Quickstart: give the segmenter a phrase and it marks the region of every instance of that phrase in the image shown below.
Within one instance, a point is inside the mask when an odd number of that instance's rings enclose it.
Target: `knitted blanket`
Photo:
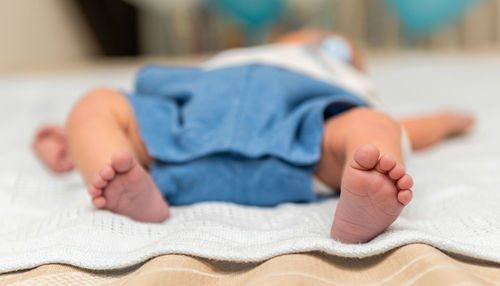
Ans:
[[[342,244],[329,238],[330,227],[337,202],[335,198],[312,204],[284,204],[274,208],[247,207],[228,203],[203,203],[182,207],[173,207],[171,219],[161,224],[138,223],[122,216],[94,209],[91,205],[82,181],[76,172],[65,175],[51,175],[37,160],[29,147],[32,134],[39,124],[49,122],[62,122],[75,100],[90,87],[104,85],[124,89],[131,88],[133,70],[110,70],[34,76],[3,76],[0,80],[0,93],[2,100],[0,107],[0,257],[0,272],[24,269],[47,263],[65,263],[89,269],[111,269],[129,266],[161,254],[180,253],[228,261],[260,261],[280,254],[316,250],[339,256],[364,257],[382,253],[402,245],[418,242],[429,244],[445,251],[500,263],[500,202],[499,149],[496,145],[499,139],[498,124],[500,117],[498,111],[498,69],[500,58],[464,57],[441,57],[417,54],[373,62],[370,72],[383,100],[395,116],[436,109],[440,106],[452,106],[473,111],[478,116],[478,126],[468,137],[452,140],[426,151],[414,154],[408,164],[408,172],[415,178],[414,199],[404,210],[400,218],[383,233],[368,243],[356,245]]]

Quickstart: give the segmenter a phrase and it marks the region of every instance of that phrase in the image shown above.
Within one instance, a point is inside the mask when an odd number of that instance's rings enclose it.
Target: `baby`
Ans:
[[[387,228],[411,200],[413,180],[406,172],[404,158],[405,142],[409,141],[413,150],[425,148],[452,136],[465,134],[473,124],[473,118],[456,112],[445,112],[425,117],[395,120],[383,112],[363,71],[363,62],[356,47],[343,37],[318,31],[304,30],[284,36],[274,45],[232,50],[220,54],[199,67],[170,67],[148,66],[138,73],[135,93],[131,95],[114,90],[101,88],[89,92],[74,107],[67,120],[65,128],[54,126],[44,126],[36,133],[33,147],[44,163],[54,172],[67,172],[76,167],[86,182],[94,206],[144,222],[161,222],[169,218],[169,205],[180,205],[206,201],[224,201],[257,206],[271,206],[285,202],[315,202],[325,193],[330,194],[339,189],[340,195],[331,230],[331,238],[346,243],[359,243],[369,241]]]

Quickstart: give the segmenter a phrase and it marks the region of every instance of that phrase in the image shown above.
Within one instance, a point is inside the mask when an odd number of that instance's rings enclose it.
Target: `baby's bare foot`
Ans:
[[[150,222],[161,222],[169,217],[169,208],[168,204],[164,199],[161,193],[154,183],[151,177],[135,160],[131,154],[118,152],[111,158],[111,164],[103,167],[96,177],[93,183],[89,184],[88,191],[92,198],[92,201],[95,207],[109,210],[113,212],[127,216],[137,221]]]
[[[370,240],[382,232],[397,219],[404,206],[408,204],[412,197],[411,188],[413,184],[412,178],[406,174],[403,166],[397,163],[395,159],[388,155],[384,155],[379,158],[379,149],[372,145],[363,145],[356,151],[351,162],[345,169],[342,180],[340,197],[331,231],[331,237],[345,243],[362,243]]]
[[[74,167],[72,159],[69,153],[67,139],[65,131],[63,127],[52,125],[42,126],[36,133],[32,145],[32,147],[42,161],[48,168],[57,173],[61,173],[71,171]]]

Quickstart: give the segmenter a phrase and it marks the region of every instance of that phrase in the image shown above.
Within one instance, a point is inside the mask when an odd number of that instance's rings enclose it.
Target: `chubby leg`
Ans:
[[[66,129],[70,153],[76,167],[81,173],[84,179],[88,184],[88,191],[92,198],[92,202],[96,207],[106,209],[116,213],[125,215],[136,220],[150,222],[160,222],[169,217],[169,207],[162,195],[145,169],[151,159],[139,135],[138,128],[131,108],[126,98],[121,94],[115,91],[106,89],[98,89],[87,94],[76,104],[67,120]]]
[[[355,243],[366,242],[382,232],[398,217],[404,206],[410,202],[412,195],[411,188],[413,184],[412,178],[405,171],[400,142],[401,138],[401,126],[395,121],[384,114],[365,108],[354,108],[327,121],[324,126],[324,132],[322,154],[316,174],[319,178],[332,187],[340,187],[341,191],[340,197],[331,231],[332,238],[347,243]]]

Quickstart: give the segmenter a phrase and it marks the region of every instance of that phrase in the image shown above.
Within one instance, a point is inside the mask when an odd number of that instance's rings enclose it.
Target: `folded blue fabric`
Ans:
[[[136,90],[129,98],[139,126],[140,133],[149,153],[155,159],[150,167],[151,175],[169,203],[173,205],[189,204],[202,201],[224,201],[257,206],[271,206],[284,202],[308,202],[317,200],[311,188],[312,174],[320,157],[324,119],[356,106],[367,106],[365,102],[353,94],[341,88],[310,77],[304,74],[273,66],[260,64],[247,65],[206,70],[200,68],[148,66],[140,70],[137,76]]]

